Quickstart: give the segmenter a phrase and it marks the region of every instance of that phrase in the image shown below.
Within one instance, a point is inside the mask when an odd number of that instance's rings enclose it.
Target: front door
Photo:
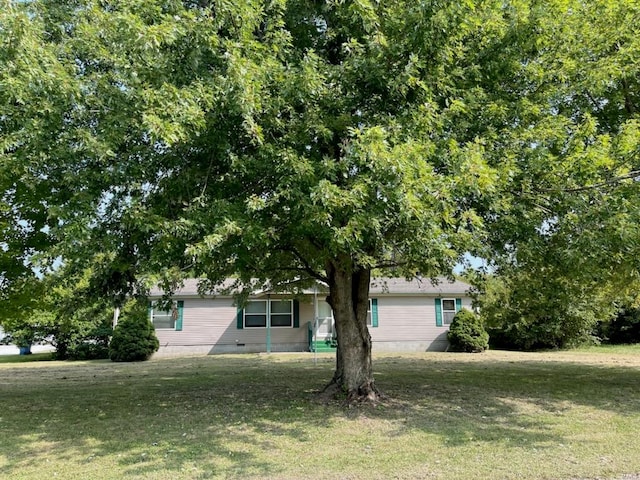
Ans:
[[[326,301],[318,301],[316,324],[316,341],[331,340],[334,332],[333,316],[331,308]]]

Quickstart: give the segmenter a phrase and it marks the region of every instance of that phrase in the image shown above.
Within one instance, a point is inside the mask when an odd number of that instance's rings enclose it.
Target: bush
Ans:
[[[111,312],[110,311],[89,312],[85,315],[79,315],[72,318],[62,318],[52,333],[53,337],[52,344],[56,347],[55,358],[61,360],[86,360],[105,359],[109,358],[109,342],[113,332],[111,325]]]
[[[461,309],[455,316],[450,326],[448,337],[451,351],[460,352],[468,352],[473,353],[478,352],[482,352],[488,349],[489,336],[484,327],[480,318],[472,312],[466,309]]]
[[[156,336],[153,326],[147,317],[146,308],[139,307],[123,314],[121,319],[115,328],[113,334],[109,347],[109,357],[112,361],[123,362],[148,360],[154,352],[158,350],[159,346],[159,342]]]
[[[78,360],[82,361],[87,360],[105,359],[109,358],[109,340],[114,331],[109,325],[95,328],[90,334],[85,337],[74,342],[67,350],[67,359],[72,360]]]

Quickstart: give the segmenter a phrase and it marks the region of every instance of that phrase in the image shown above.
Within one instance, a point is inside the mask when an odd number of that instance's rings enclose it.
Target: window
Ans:
[[[247,304],[245,308],[245,314],[244,319],[245,327],[249,328],[258,327],[266,328],[267,312],[267,301],[252,301]]]
[[[153,309],[152,320],[153,325],[157,329],[175,329],[175,317],[172,311],[164,311]]]
[[[183,301],[178,301],[173,303],[169,310],[164,310],[156,308],[152,303],[149,308],[150,312],[150,319],[155,329],[170,329],[179,331],[182,330],[183,313],[184,303]]]
[[[267,318],[271,327],[293,327],[293,302],[290,300],[257,300],[248,302],[244,310],[244,328],[267,328]]]
[[[455,315],[462,307],[462,298],[444,298],[446,299],[436,298],[435,301],[435,308],[436,326],[450,325],[452,322]]]
[[[447,325],[451,324],[456,313],[456,303],[455,299],[442,299],[442,308],[443,324]]]
[[[273,327],[292,327],[293,323],[292,306],[292,302],[288,300],[280,300],[276,301],[271,301],[270,318],[270,325]]]

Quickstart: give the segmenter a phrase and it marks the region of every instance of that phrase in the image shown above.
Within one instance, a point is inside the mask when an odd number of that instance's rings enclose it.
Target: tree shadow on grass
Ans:
[[[255,356],[231,358],[210,357],[187,359],[160,360],[143,364],[81,363],[52,363],[48,369],[2,369],[2,387],[4,414],[0,416],[0,428],[6,441],[0,442],[0,477],[29,478],[29,472],[37,472],[46,452],[53,452],[57,463],[73,465],[72,471],[80,469],[87,475],[105,457],[115,459],[119,473],[108,477],[96,473],[96,478],[111,478],[145,476],[160,472],[178,472],[184,478],[240,477],[277,475],[281,468],[272,455],[259,453],[275,451],[280,447],[274,440],[285,437],[297,442],[308,441],[304,416],[301,412],[307,413],[313,379],[295,366],[285,365],[283,370]]]
[[[0,474],[9,478],[26,478],[39,469],[44,455],[52,454],[55,467],[99,478],[172,476],[176,478],[271,477],[291,475],[291,464],[281,464],[277,455],[295,455],[295,450],[310,451],[315,438],[333,436],[336,422],[359,422],[364,418],[389,424],[383,435],[401,437],[418,430],[435,436],[448,445],[462,445],[473,442],[493,442],[508,446],[541,448],[566,441],[553,426],[555,416],[575,407],[587,407],[623,416],[637,416],[640,412],[640,397],[636,394],[640,379],[640,369],[552,362],[460,361],[453,359],[387,358],[375,363],[377,383],[390,398],[381,405],[349,408],[339,404],[325,405],[314,401],[315,391],[331,376],[332,360],[313,365],[309,358],[277,359],[255,356],[228,356],[154,360],[143,364],[81,363],[53,363],[45,368],[3,367],[1,383],[4,411],[0,420],[4,441],[0,443]]]
[[[461,363],[455,359],[435,362],[425,359],[388,358],[377,365],[377,383],[383,386],[391,401],[381,409],[371,411],[375,417],[398,419],[395,435],[401,435],[413,429],[417,429],[440,435],[450,444],[462,444],[474,441],[493,441],[520,447],[529,446],[541,447],[565,441],[553,429],[554,417],[564,415],[573,408],[584,407],[621,416],[638,416],[640,412],[640,397],[637,393],[640,382],[640,367],[618,367],[562,362],[526,362],[496,361],[492,359]]]

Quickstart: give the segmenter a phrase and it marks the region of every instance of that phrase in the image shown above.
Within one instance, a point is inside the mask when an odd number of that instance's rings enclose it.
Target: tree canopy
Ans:
[[[162,281],[169,291],[184,273],[204,278],[204,290],[233,275],[244,287],[265,284],[271,288],[320,279],[329,285],[339,341],[334,384],[356,398],[375,398],[366,312],[371,273],[384,270],[395,275],[447,276],[469,251],[501,265],[528,265],[552,253],[578,271],[603,281],[637,276],[638,183],[639,7],[635,1],[470,1],[466,2],[359,0],[308,1],[46,0],[23,2],[4,0],[0,15],[0,180],[3,184],[3,229],[21,241],[5,242],[3,252],[29,253],[27,238],[43,237],[36,249],[41,268],[51,268],[62,259],[70,273],[94,264],[93,292],[121,304],[127,295],[144,293],[145,281]]]

